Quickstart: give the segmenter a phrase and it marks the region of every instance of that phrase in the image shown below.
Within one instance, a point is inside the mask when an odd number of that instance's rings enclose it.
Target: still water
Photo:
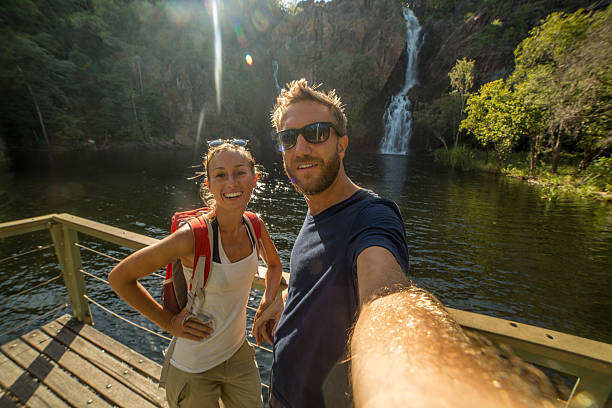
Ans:
[[[536,189],[523,182],[487,174],[458,172],[436,165],[428,157],[361,154],[354,153],[345,158],[347,173],[357,183],[397,202],[403,215],[411,258],[411,279],[433,292],[448,306],[539,326],[608,343],[612,340],[612,206],[586,200],[542,201]],[[199,158],[191,152],[120,151],[38,155],[24,155],[0,170],[0,222],[57,212],[65,212],[160,239],[168,233],[171,213],[200,206],[197,181],[188,179],[196,170],[192,166]],[[49,249],[15,258],[11,256],[52,242],[47,231],[0,240],[0,292],[0,344],[37,327],[38,322],[16,329],[20,324],[69,300],[60,279],[23,296],[11,296],[57,276],[59,269],[53,250]],[[261,214],[267,224],[287,272],[292,243],[301,226],[306,208],[304,201],[288,183],[279,156],[266,162],[249,209]],[[98,329],[160,363],[167,341],[133,328],[92,305],[93,319]],[[137,314],[102,283],[86,277],[88,295],[110,309],[154,330],[155,326]],[[82,252],[84,270],[104,278],[115,262],[91,253]],[[118,258],[128,255],[128,250],[80,236],[85,245]],[[152,276],[142,280],[156,298],[160,296],[160,279]],[[267,382],[270,355],[258,350],[263,380]],[[250,304],[256,308],[260,294],[253,290]],[[68,307],[44,319],[70,312]]]

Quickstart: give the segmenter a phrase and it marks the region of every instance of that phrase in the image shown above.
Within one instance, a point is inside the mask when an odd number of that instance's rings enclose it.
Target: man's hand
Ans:
[[[169,327],[166,330],[175,337],[180,337],[195,341],[200,341],[209,337],[213,334],[212,322],[203,323],[195,316],[190,314],[186,307],[176,315],[172,316]]]
[[[281,296],[277,295],[272,303],[262,306],[261,304],[255,316],[251,332],[251,335],[254,336],[258,346],[259,346],[265,341],[271,344],[274,342],[274,332],[284,308],[288,291],[286,289]]]

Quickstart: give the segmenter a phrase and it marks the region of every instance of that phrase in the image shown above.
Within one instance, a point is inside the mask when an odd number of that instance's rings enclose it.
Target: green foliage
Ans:
[[[475,60],[468,60],[464,57],[463,59],[457,60],[455,65],[448,74],[450,79],[451,85],[453,92],[462,96],[462,98],[469,95],[470,91],[474,84],[474,68]]]
[[[472,150],[464,146],[460,146],[450,149],[439,149],[435,151],[435,161],[451,167],[467,171],[474,169],[475,165],[475,152]]]
[[[577,169],[576,164],[578,156],[565,154],[558,171],[553,174],[550,163],[543,163],[534,175],[529,168],[526,153],[514,153],[510,155],[504,164],[494,161],[480,150],[471,149],[461,145],[460,148],[447,151],[443,149],[435,150],[435,158],[436,162],[462,170],[471,170],[476,169],[492,173],[498,173],[510,177],[528,180],[539,189],[542,199],[552,201],[565,196],[589,198],[593,197],[605,200],[612,200],[612,158],[598,158],[589,168],[584,171]]]
[[[587,15],[581,10],[573,14],[553,13],[518,46],[515,52],[516,69],[508,81],[498,80],[482,86],[477,94],[472,95],[467,102],[467,118],[461,123],[461,128],[470,131],[483,146],[492,145],[502,162],[523,136],[529,140],[531,173],[535,172],[538,158],[545,148],[545,135],[547,130],[549,137],[548,143],[552,148],[552,172],[556,171],[564,142],[571,149],[579,149],[584,153],[580,168],[585,168],[592,159],[610,150],[612,141],[609,136],[612,131],[612,39],[608,34],[612,24],[612,5],[604,11]]]
[[[460,128],[470,131],[483,146],[487,147],[492,145],[501,161],[510,153],[518,141],[520,134],[514,122],[514,115],[521,111],[521,102],[515,98],[502,79],[483,85],[478,92],[474,94],[468,99],[466,108],[467,116],[461,123]]]
[[[460,99],[460,108],[459,112],[460,120],[463,119],[463,116],[467,99],[474,84],[474,69],[475,61],[464,58],[460,60],[457,60],[455,65],[448,74],[449,76],[453,94],[459,95]],[[457,129],[454,140],[454,147],[458,147],[459,137],[459,129]]]
[[[612,143],[608,135],[612,132],[612,120],[610,114],[612,110],[612,37],[609,33],[612,26],[612,4],[606,10],[595,13],[585,13],[582,9],[572,14],[554,13],[547,17],[543,24],[533,29],[528,37],[517,48],[515,52],[516,69],[511,78],[518,93],[527,104],[537,107],[545,112],[551,144],[554,148],[553,170],[558,163],[562,140],[584,151],[583,169],[593,157],[610,150]]]
[[[426,3],[427,11],[437,16],[453,12],[457,2],[456,0],[426,0],[425,5]]]
[[[440,97],[429,104],[420,103],[415,110],[414,114],[416,125],[442,143],[447,151],[448,145],[452,143],[455,134],[454,130],[457,128],[461,120],[461,102],[458,95],[444,94]]]
[[[585,181],[593,185],[600,191],[606,191],[612,193],[612,157],[601,157],[601,158],[594,160],[588,168],[586,172]]]

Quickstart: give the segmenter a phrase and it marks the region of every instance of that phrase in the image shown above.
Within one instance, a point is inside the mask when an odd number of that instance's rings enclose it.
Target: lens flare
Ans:
[[[232,16],[231,18],[234,28],[237,40],[240,46],[244,48],[247,44],[247,40],[242,27],[240,23],[237,18]]]
[[[222,80],[222,52],[221,33],[220,29],[218,12],[219,4],[219,0],[213,0],[212,5],[215,39],[215,64],[214,66],[216,94],[217,112],[221,112],[221,96],[222,92],[221,88]]]
[[[253,64],[253,59],[251,55],[250,54],[246,54],[245,59],[247,64],[250,66]]]

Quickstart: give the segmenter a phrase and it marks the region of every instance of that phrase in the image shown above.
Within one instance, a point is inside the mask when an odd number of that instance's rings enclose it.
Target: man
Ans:
[[[506,385],[505,379],[492,379],[473,358],[462,331],[432,295],[411,285],[406,276],[408,269],[408,255],[402,218],[396,205],[353,183],[344,171],[343,161],[348,144],[347,121],[340,99],[333,90],[326,94],[309,85],[305,79],[291,82],[281,93],[272,114],[286,173],[297,191],[303,194],[308,206],[306,217],[291,254],[289,289],[263,312],[253,325],[253,332],[259,345],[264,340],[274,344],[274,359],[271,375],[270,407],[371,406],[415,406],[462,406],[456,399],[463,395],[476,395],[479,399],[468,399],[468,404],[478,403],[482,406],[507,406],[499,398],[498,385]],[[462,366],[469,367],[476,383],[457,386],[457,380],[465,376]],[[267,328],[271,321],[278,322],[273,335]],[[450,352],[453,358],[440,359],[440,353]],[[351,364],[351,390],[348,371],[349,360]],[[444,363],[453,368],[447,371]]]

